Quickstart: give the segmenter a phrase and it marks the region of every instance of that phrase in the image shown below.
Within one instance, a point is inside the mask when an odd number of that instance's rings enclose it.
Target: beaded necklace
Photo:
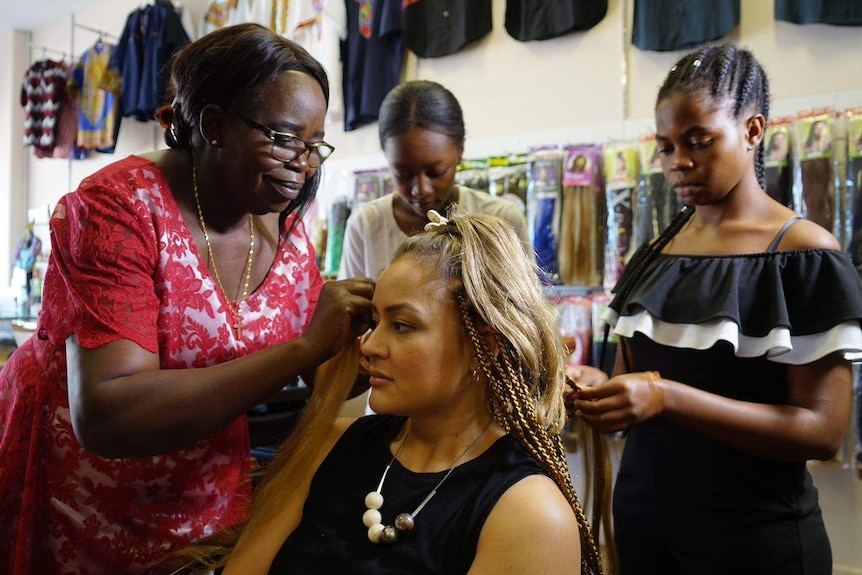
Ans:
[[[393,544],[397,542],[399,533],[412,530],[415,525],[415,519],[419,513],[434,496],[440,487],[463,460],[467,457],[474,447],[484,437],[491,425],[493,418],[479,435],[454,462],[445,475],[412,513],[401,513],[397,516],[393,525],[383,525],[380,510],[384,501],[382,494],[382,489],[388,472],[392,464],[403,449],[410,432],[405,433],[405,437],[387,465],[384,471],[376,490],[368,493],[365,498],[366,511],[363,515],[363,523],[368,529],[368,539],[374,543],[380,543]]]
[[[240,311],[240,304],[248,295],[250,284],[250,280],[253,263],[255,241],[253,216],[249,214],[250,243],[245,270],[245,279],[242,293],[237,304],[233,305],[221,282],[213,251],[208,234],[199,198],[196,171],[196,165],[193,161],[192,170],[194,197],[199,219],[199,223],[202,230],[207,248],[209,262],[219,288],[225,298],[230,313],[233,319],[232,326],[238,339],[242,338],[242,317]]]

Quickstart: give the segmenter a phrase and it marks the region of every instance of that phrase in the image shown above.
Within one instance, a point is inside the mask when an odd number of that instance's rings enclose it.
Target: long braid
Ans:
[[[759,184],[764,189],[766,189],[765,166],[765,139],[762,139],[758,147],[755,163],[756,172]],[[764,72],[760,76],[760,90],[763,96],[761,106],[761,113],[768,118],[770,110],[770,93],[769,82]]]
[[[534,401],[531,396],[527,378],[520,367],[515,349],[505,340],[498,342],[500,348],[497,357],[493,359],[487,344],[476,327],[467,298],[463,293],[458,293],[457,300],[465,327],[477,354],[481,368],[489,383],[489,392],[492,415],[502,428],[516,437],[524,447],[542,466],[559,487],[575,513],[578,524],[581,547],[581,572],[586,575],[599,575],[603,573],[601,556],[592,530],[572,485],[564,448],[559,434],[551,434],[537,416]]]

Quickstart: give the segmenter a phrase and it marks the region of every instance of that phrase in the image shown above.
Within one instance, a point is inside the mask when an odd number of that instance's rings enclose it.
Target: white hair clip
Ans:
[[[427,216],[430,221],[424,227],[424,231],[430,231],[434,229],[448,225],[449,221],[446,217],[443,216],[435,210],[432,209],[427,212]]]

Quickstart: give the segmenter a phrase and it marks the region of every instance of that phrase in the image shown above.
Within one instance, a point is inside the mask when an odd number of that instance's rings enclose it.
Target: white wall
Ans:
[[[651,129],[655,93],[667,70],[681,54],[644,52],[630,46],[628,33],[623,32],[631,18],[633,0],[610,0],[607,17],[592,30],[542,42],[519,43],[504,31],[505,0],[493,0],[493,33],[456,54],[438,59],[407,59],[404,77],[438,80],[454,92],[464,108],[468,137],[465,155],[476,156],[522,150],[532,144],[596,141],[631,138]],[[821,25],[799,26],[772,20],[772,0],[742,0],[741,26],[728,38],[753,50],[771,76],[774,114],[793,113],[805,107],[831,105],[841,108],[862,104],[862,77],[858,72],[858,59],[862,42],[862,29]],[[116,154],[75,162],[61,160],[12,158],[11,170],[27,181],[17,192],[21,197],[6,200],[0,187],[0,202],[14,207],[17,200],[30,208],[53,202],[98,168],[130,153],[150,150],[162,145],[156,124],[124,119]],[[327,126],[327,138],[338,150],[328,164],[320,197],[324,203],[347,190],[351,170],[385,165],[374,124],[345,134],[339,125]],[[94,33],[74,27],[68,17],[32,32],[31,43],[78,55],[97,39]],[[128,13],[139,6],[138,0],[108,0],[73,15],[74,22],[120,36]],[[24,67],[41,56],[37,49],[29,55],[5,49],[0,44],[0,69],[12,71],[13,79],[5,83],[16,90]],[[5,114],[20,124],[24,120],[20,106],[7,107],[8,92],[0,100],[0,128]],[[184,0],[194,22],[198,22],[205,0]],[[0,139],[8,140],[8,130],[0,132]],[[0,252],[8,240],[0,240]]]
[[[7,86],[11,88],[0,91],[0,286],[5,286],[9,284],[13,262],[13,254],[18,239],[22,236],[26,219],[26,193],[24,181],[24,168],[27,159],[21,144],[24,132],[22,115],[15,112],[20,109],[20,93],[21,81],[26,69],[25,51],[26,47],[26,34],[16,31],[0,33],[0,53],[9,55],[9,61],[0,66],[0,86]]]

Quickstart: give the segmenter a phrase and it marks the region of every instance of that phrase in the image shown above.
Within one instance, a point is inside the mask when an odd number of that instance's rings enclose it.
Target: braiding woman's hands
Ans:
[[[348,345],[355,345],[357,337],[367,331],[371,320],[371,300],[374,290],[374,282],[368,279],[355,278],[346,280],[325,282],[311,321],[303,336],[321,357],[321,361],[328,359],[336,354]]]
[[[574,415],[592,428],[605,433],[609,433],[624,430],[632,425],[662,414],[665,408],[665,400],[663,383],[657,372],[641,372],[620,375],[597,385],[587,386],[579,385],[574,395]]]

